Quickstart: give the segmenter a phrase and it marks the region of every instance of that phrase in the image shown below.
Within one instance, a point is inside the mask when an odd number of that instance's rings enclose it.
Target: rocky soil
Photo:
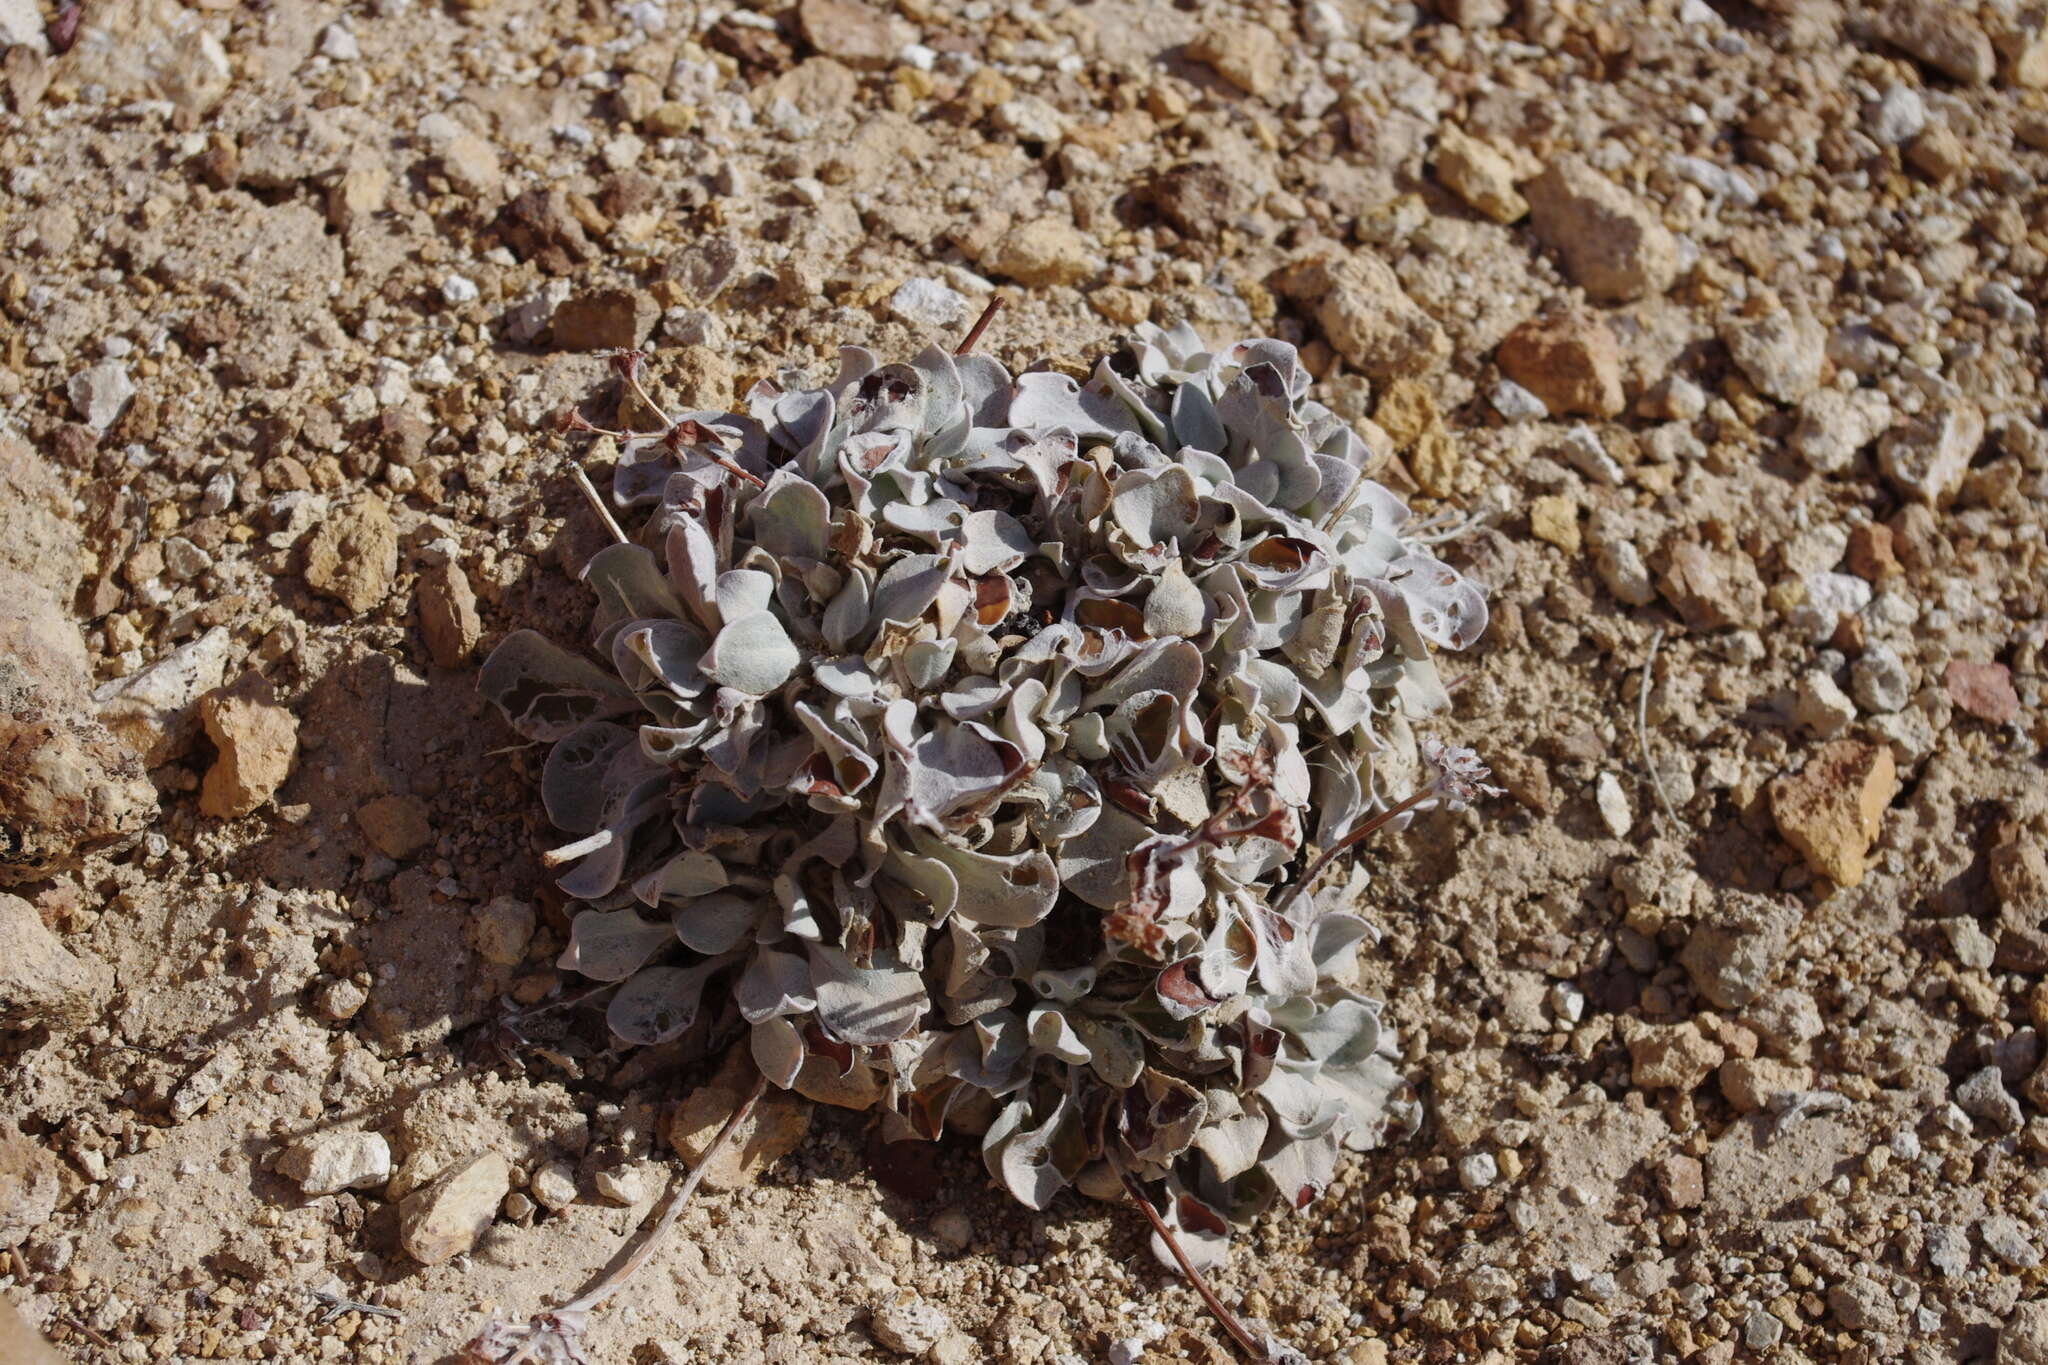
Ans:
[[[579,497],[554,419],[586,398],[610,412],[603,348],[647,344],[663,401],[719,409],[786,365],[825,371],[841,343],[898,353],[957,338],[994,292],[1007,302],[984,346],[1008,362],[1080,363],[1142,319],[1292,339],[1416,505],[1473,519],[1452,554],[1496,591],[1495,628],[1464,669],[1446,731],[1489,757],[1512,796],[1378,843],[1364,900],[1385,935],[1369,966],[1430,1115],[1415,1139],[1353,1161],[1321,1202],[1242,1237],[1220,1286],[1320,1362],[2048,1361],[2048,815],[2042,321],[2048,254],[2048,27],[2017,0],[1226,3],[909,0],[334,3],[0,2],[0,909],[0,1293],[69,1360],[445,1361],[492,1312],[523,1319],[598,1271],[719,1116],[711,1064],[671,1049],[613,1054],[558,957],[567,920],[539,865],[535,760],[473,692],[480,652],[520,625],[581,639],[590,610],[574,574],[607,533]],[[589,1348],[602,1361],[1226,1361],[1194,1295],[1151,1261],[1135,1214],[1069,1196],[1036,1217],[992,1190],[973,1146],[875,1147],[865,1113],[777,1105],[633,1290],[595,1320]]]

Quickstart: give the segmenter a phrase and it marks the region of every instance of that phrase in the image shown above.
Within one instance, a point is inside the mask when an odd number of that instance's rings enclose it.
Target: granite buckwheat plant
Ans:
[[[1418,1122],[1379,1004],[1350,987],[1365,922],[1311,885],[1328,861],[1372,830],[1428,804],[1458,807],[1491,789],[1471,752],[1422,741],[1429,777],[1412,791],[1387,791],[1393,730],[1447,702],[1431,651],[1469,646],[1487,622],[1482,590],[1430,552],[1447,528],[1423,524],[1363,470],[1370,454],[1346,423],[1306,396],[1310,378],[1290,344],[1253,338],[1210,351],[1191,330],[1146,326],[1084,384],[1048,368],[1013,375],[989,357],[930,349],[903,365],[848,347],[830,383],[761,382],[742,413],[693,412],[624,443],[611,488],[616,507],[652,509],[641,536],[592,558],[597,661],[527,630],[505,639],[482,670],[481,687],[524,737],[552,744],[541,782],[546,810],[571,840],[548,855],[579,909],[561,966],[616,986],[607,1023],[625,1045],[673,1041],[709,1010],[713,1034],[744,1038],[766,1083],[836,1102],[877,1106],[889,1140],[976,1133],[993,1179],[1034,1210],[1070,1185],[1100,1197],[1139,1196],[1161,1252],[1189,1272],[1219,1254],[1229,1230],[1276,1201],[1302,1208],[1330,1182],[1342,1149],[1365,1150]],[[618,365],[636,390],[638,355]]]

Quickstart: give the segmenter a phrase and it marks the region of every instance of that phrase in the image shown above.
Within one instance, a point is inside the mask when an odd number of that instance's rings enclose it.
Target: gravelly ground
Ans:
[[[1242,1237],[1221,1287],[1319,1361],[2043,1361],[2048,915],[2041,305],[2048,226],[2048,30],[2028,6],[1642,3],[1015,4],[590,5],[468,0],[442,7],[89,0],[74,48],[49,55],[30,0],[0,3],[0,298],[6,737],[0,756],[13,895],[0,903],[0,1289],[73,1360],[445,1360],[492,1310],[520,1317],[583,1283],[648,1211],[670,1166],[663,1117],[708,1070],[675,1054],[605,1055],[573,1008],[514,1038],[501,1012],[578,989],[554,970],[567,922],[538,865],[534,761],[473,694],[475,659],[519,625],[577,638],[589,614],[573,573],[605,536],[567,478],[551,418],[605,384],[601,348],[648,341],[661,398],[719,408],[786,364],[825,370],[841,343],[900,353],[959,336],[993,290],[1006,304],[984,346],[1007,361],[1084,361],[1143,319],[1293,340],[1417,506],[1477,516],[1453,554],[1497,595],[1446,728],[1493,761],[1512,797],[1382,844],[1364,898],[1385,939],[1368,967],[1429,1110],[1418,1137],[1352,1162],[1321,1202]],[[930,1322],[937,1362],[1228,1359],[1193,1296],[1150,1262],[1135,1216],[1067,1196],[1040,1218],[1002,1200],[969,1144],[877,1157],[863,1115],[819,1109],[795,1155],[687,1212],[675,1242],[589,1339],[602,1361],[902,1359],[903,1323]],[[514,1190],[477,1246],[430,1268],[400,1248],[398,1199],[482,1152],[504,1158]],[[395,1168],[365,1188],[308,1196],[279,1159],[301,1137],[374,1131]],[[330,1314],[315,1290],[398,1311]]]

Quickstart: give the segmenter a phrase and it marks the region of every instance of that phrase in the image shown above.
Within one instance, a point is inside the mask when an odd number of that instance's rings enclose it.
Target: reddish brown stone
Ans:
[[[1619,347],[1611,330],[1599,316],[1582,308],[1526,320],[1504,339],[1497,353],[1497,362],[1505,375],[1540,398],[1553,415],[1616,416],[1624,408]]]
[[[2012,684],[2010,670],[2003,664],[1956,659],[1950,662],[1945,672],[1944,682],[1951,699],[1964,710],[1984,721],[1996,725],[2010,724],[2019,718],[2021,710],[2019,700]]]

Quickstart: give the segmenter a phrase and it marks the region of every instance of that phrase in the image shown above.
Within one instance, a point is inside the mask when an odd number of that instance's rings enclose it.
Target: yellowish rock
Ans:
[[[1569,554],[1576,554],[1581,549],[1582,539],[1577,507],[1569,497],[1558,495],[1544,495],[1533,500],[1530,509],[1531,533],[1537,538],[1552,544]]]
[[[1865,875],[1869,850],[1880,828],[1882,815],[1899,787],[1891,748],[1845,739],[1821,745],[1798,773],[1779,777],[1769,787],[1771,809],[1780,834],[1802,855],[1811,870],[1844,887],[1857,885]]]
[[[1517,191],[1513,167],[1508,158],[1490,145],[1469,136],[1454,125],[1446,124],[1439,137],[1435,163],[1436,178],[1443,186],[1476,211],[1501,224],[1513,223],[1529,213],[1529,202]]]

